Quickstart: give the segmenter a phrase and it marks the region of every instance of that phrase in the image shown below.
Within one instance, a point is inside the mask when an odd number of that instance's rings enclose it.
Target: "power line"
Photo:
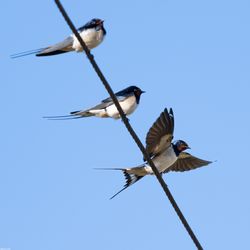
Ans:
[[[100,79],[109,94],[115,105],[121,117],[121,118],[127,129],[141,151],[144,157],[151,167],[153,171],[164,191],[184,226],[194,243],[199,250],[203,250],[201,245],[194,233],[177,204],[168,187],[164,181],[161,175],[155,166],[153,162],[147,153],[145,148],[135,132],[131,126],[128,119],[122,109],[113,91],[102,72],[96,62],[93,56],[76,29],[72,22],[61,3],[60,0],[55,0],[55,2],[60,11],[68,25],[78,40],[86,54],[86,55]]]

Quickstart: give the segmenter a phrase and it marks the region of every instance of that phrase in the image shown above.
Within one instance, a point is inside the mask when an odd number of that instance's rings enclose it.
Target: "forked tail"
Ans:
[[[128,169],[122,168],[96,168],[94,169],[101,170],[118,170],[122,171],[125,177],[126,182],[123,188],[112,196],[112,197],[109,198],[112,199],[126,189],[130,186],[135,183],[143,177],[144,176],[139,176],[135,174],[131,173],[129,175],[128,171],[127,173]]]
[[[77,119],[87,117],[93,116],[95,115],[91,113],[86,111],[73,111],[72,113],[71,111],[69,115],[53,116],[46,116],[42,118],[44,118],[50,120],[66,120]]]
[[[84,116],[67,115],[66,115],[61,115],[63,116],[44,116],[43,118],[50,120],[69,120],[83,118]]]
[[[10,57],[13,59],[21,57],[30,55],[35,54],[42,52],[45,48],[39,48],[41,49],[36,49],[22,52],[14,54],[13,53]]]

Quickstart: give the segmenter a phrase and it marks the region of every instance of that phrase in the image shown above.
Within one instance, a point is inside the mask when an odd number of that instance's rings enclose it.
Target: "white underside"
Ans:
[[[153,162],[160,173],[164,172],[167,169],[175,162],[178,158],[175,153],[173,149],[172,145],[168,148],[158,156],[157,155],[154,159],[153,157]],[[153,172],[150,166],[146,164],[145,165],[145,169],[148,174],[153,174]]]
[[[121,107],[126,115],[130,115],[136,109],[137,105],[136,99],[134,95],[127,98],[123,101],[121,101],[119,102],[121,106]],[[115,105],[113,104],[106,108],[106,112],[107,116],[111,117],[115,119],[121,118],[120,117],[119,113]]]
[[[112,105],[111,105],[104,109],[96,109],[90,110],[88,111],[98,117],[110,117],[115,119],[119,119],[120,117],[119,113],[117,109],[113,103]],[[119,102],[125,114],[128,115],[130,114],[136,109],[137,105],[136,99],[135,96],[132,96],[127,98],[123,101],[121,101]]]
[[[83,30],[80,34],[81,37],[89,49],[95,48],[96,47],[103,41],[104,37],[102,29],[98,30],[98,31],[95,28],[91,29]],[[73,39],[74,39],[73,42],[72,48],[77,52],[79,52],[83,51],[81,46],[78,40],[75,36],[76,35],[72,35]]]
[[[97,117],[107,117],[106,114],[106,113],[105,109],[92,109],[94,110],[89,110],[89,113],[91,113],[95,115]]]

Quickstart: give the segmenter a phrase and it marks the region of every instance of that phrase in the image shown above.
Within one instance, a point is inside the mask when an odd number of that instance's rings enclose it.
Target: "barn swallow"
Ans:
[[[119,113],[115,105],[110,97],[106,99],[105,99],[99,104],[93,107],[86,110],[82,110],[76,111],[71,112],[70,115],[60,116],[48,116],[43,118],[47,118],[51,120],[61,120],[74,119],[93,116],[104,118],[108,118],[108,117],[116,119],[119,119],[120,117]],[[139,87],[134,86],[130,86],[116,93],[115,94],[123,110],[126,115],[130,115],[136,109],[138,105],[140,100],[141,94],[146,92],[142,91]]]
[[[151,158],[154,164],[160,173],[166,173],[170,171],[176,171],[180,172],[190,170],[207,165],[213,162],[200,159],[188,153],[184,152],[185,150],[190,148],[186,142],[182,140],[177,140],[176,142],[172,142],[173,138],[174,128],[174,116],[172,108],[168,113],[168,109],[164,109],[164,110],[157,119],[149,130],[146,137],[146,150],[148,154]],[[107,170],[121,170],[125,177],[126,183],[122,189],[111,197],[110,199],[112,199],[121,192],[142,178],[147,175],[154,175],[153,171],[149,164],[146,162],[141,165],[135,167],[129,168],[101,168]]]
[[[36,54],[36,56],[47,56],[60,54],[72,51],[80,52],[83,51],[82,47],[77,39],[74,34],[71,34],[71,35],[61,42],[44,48],[18,53],[11,56],[12,58],[16,58],[32,54]],[[98,46],[103,40],[106,34],[106,30],[104,28],[103,23],[104,21],[100,19],[95,18],[90,21],[78,29],[78,31],[81,37],[85,43],[86,45],[90,50]]]

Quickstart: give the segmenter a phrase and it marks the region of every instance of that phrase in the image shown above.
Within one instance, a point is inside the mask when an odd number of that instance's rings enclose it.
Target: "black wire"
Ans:
[[[176,212],[188,233],[196,246],[198,250],[203,250],[203,249],[197,238],[188,223],[177,204],[172,195],[168,187],[164,181],[161,175],[155,166],[153,162],[147,153],[145,148],[135,132],[131,126],[128,119],[122,109],[114,93],[99,67],[95,61],[93,56],[76,29],[61,3],[60,0],[55,0],[55,2],[60,11],[68,25],[78,40],[86,54],[89,60],[93,67],[103,84],[109,94],[115,105],[121,117],[121,118],[130,134],[134,140],[141,151],[145,159],[149,164],[167,196]]]

